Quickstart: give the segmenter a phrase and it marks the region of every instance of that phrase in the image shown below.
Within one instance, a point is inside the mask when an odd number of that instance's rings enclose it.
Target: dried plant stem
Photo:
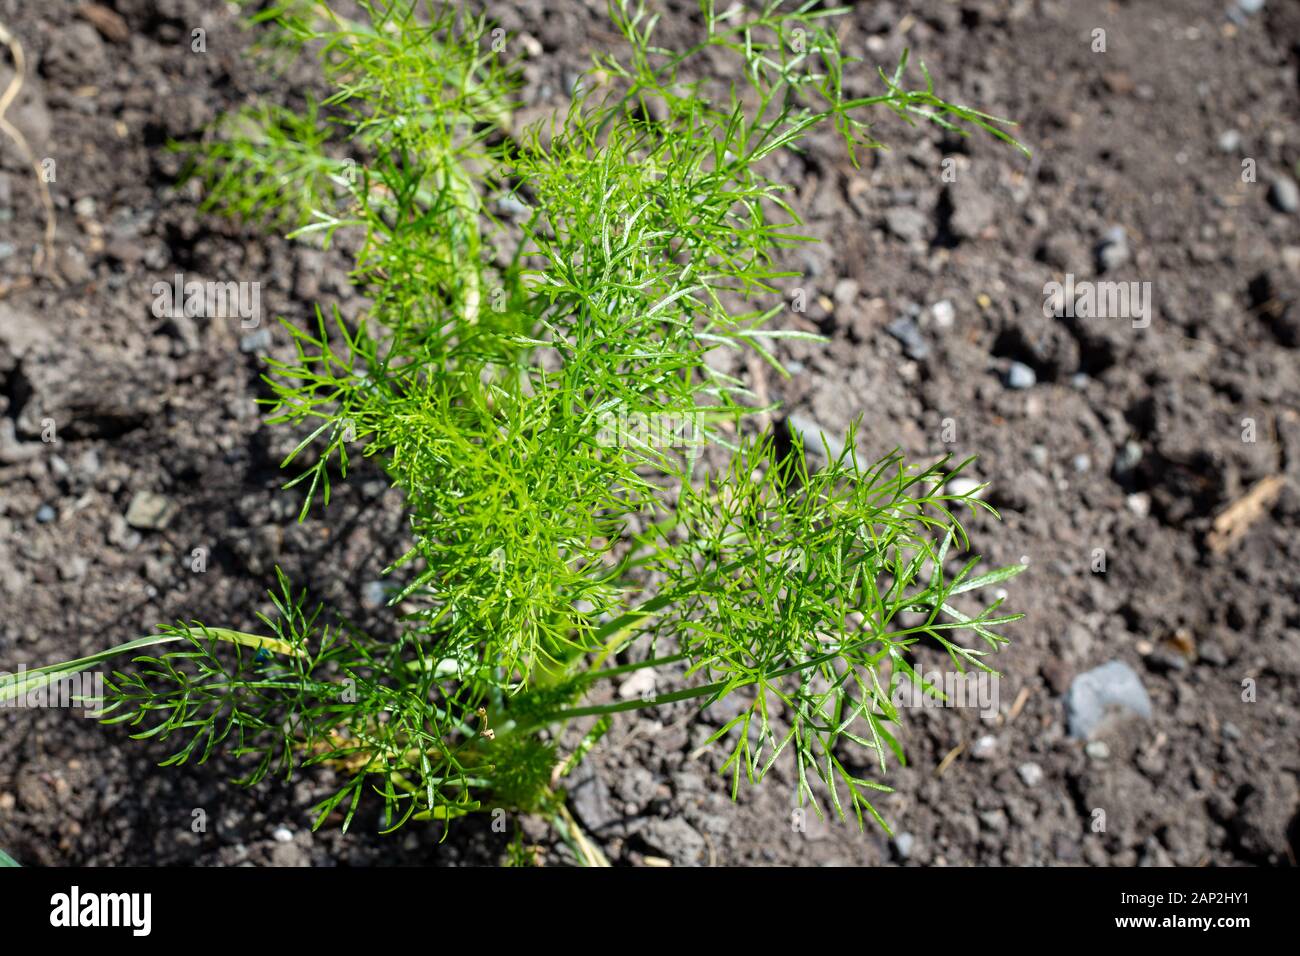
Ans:
[[[23,86],[26,69],[26,59],[21,43],[4,24],[0,22],[0,41],[8,47],[14,62],[14,75],[4,92],[0,97],[0,129],[13,141],[32,169],[45,216],[45,226],[42,246],[38,248],[33,258],[33,273],[40,274],[44,267],[50,266],[49,276],[53,278],[54,244],[57,220],[51,195],[38,161],[23,133],[6,118],[7,110],[15,101]],[[12,290],[0,288],[0,295]]]

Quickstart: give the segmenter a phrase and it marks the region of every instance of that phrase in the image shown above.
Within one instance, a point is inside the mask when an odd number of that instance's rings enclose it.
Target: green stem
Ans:
[[[595,671],[590,671],[584,675],[585,679],[592,682],[613,677],[648,667],[652,667],[677,662],[687,658],[687,654],[679,653],[673,655],[627,664]]]
[[[666,704],[716,693],[727,686],[727,682],[714,682],[714,683],[658,696],[648,701],[637,699],[601,705],[592,705],[553,712],[539,719],[538,725],[587,716],[602,715],[660,706]]]
[[[95,665],[115,657],[141,648],[191,639],[193,635],[188,632],[170,631],[162,634],[144,636],[109,648],[89,656],[24,671],[18,674],[0,674],[0,703],[17,698],[64,677],[86,670]],[[288,656],[303,656],[303,653],[285,641],[225,628],[202,628],[197,630],[202,636],[259,650],[264,649]]]

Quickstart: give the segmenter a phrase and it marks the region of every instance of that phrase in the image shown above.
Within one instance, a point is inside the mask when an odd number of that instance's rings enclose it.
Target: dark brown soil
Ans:
[[[818,864],[1295,864],[1300,725],[1300,304],[1300,214],[1282,209],[1300,157],[1300,5],[1270,0],[1259,13],[1225,16],[1225,0],[1089,3],[1040,0],[929,0],[864,4],[847,19],[844,43],[866,57],[857,88],[906,46],[929,67],[942,94],[1018,120],[1033,157],[883,117],[876,133],[890,145],[853,170],[830,135],[784,167],[810,231],[826,241],[793,257],[813,305],[790,321],[828,334],[830,344],[790,346],[795,376],[763,383],[796,419],[838,433],[862,414],[864,451],[901,448],[918,459],[973,454],[1004,522],[976,521],[971,536],[993,563],[1027,559],[1031,569],[1009,585],[1009,604],[1028,613],[1002,657],[1001,716],[985,722],[971,709],[912,710],[902,732],[910,764],[888,775],[897,792],[877,804],[900,836],[833,822],[794,826],[788,771],[731,801],[714,753],[697,750],[722,717],[683,705],[619,721],[581,773],[573,808],[615,863]],[[180,618],[251,628],[277,564],[323,602],[364,626],[385,627],[367,587],[400,549],[401,503],[376,471],[356,471],[326,515],[297,524],[298,495],[280,491],[277,464],[293,438],[259,422],[259,361],[237,323],[156,320],[151,286],[172,277],[260,281],[263,315],[302,320],[316,302],[357,309],[342,256],[266,239],[197,211],[197,192],[175,187],[178,159],[163,148],[169,138],[193,138],[218,112],[262,94],[287,95],[243,55],[247,38],[224,6],[191,0],[116,0],[125,34],[91,24],[72,3],[0,0],[0,19],[22,39],[31,61],[25,91],[8,115],[57,167],[58,283],[29,275],[43,220],[31,175],[9,140],[0,145],[0,669],[87,653]],[[156,769],[165,750],[59,710],[0,710],[0,846],[27,864],[339,864],[497,862],[505,843],[481,821],[460,826],[446,843],[424,826],[381,837],[372,811],[347,835],[310,831],[306,810],[330,783],[321,773],[241,790],[228,763]],[[527,0],[489,12],[539,41],[524,87],[531,113],[558,104],[590,53],[614,42],[599,1]],[[1152,719],[1113,719],[1089,748],[1067,736],[1064,695],[1076,675],[1113,659],[1131,664],[1152,699]],[[1043,287],[1065,277],[1151,283],[1150,326],[1119,318],[1046,318]],[[1261,481],[1277,476],[1280,490],[1236,541],[1214,548],[1213,519]],[[164,532],[133,530],[123,516],[139,491],[163,493],[177,510]],[[693,3],[667,4],[665,42],[693,34]],[[553,863],[570,856],[533,820],[526,827]],[[906,346],[885,327],[910,317],[915,339]],[[43,417],[72,424],[42,444]],[[190,52],[193,28],[207,29],[207,53]],[[193,548],[210,552],[206,573],[190,570]],[[1093,52],[1094,29],[1106,31],[1106,52]],[[1121,226],[1126,241],[1099,248]]]

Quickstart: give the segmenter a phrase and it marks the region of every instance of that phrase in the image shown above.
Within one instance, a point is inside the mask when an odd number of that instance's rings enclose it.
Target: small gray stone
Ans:
[[[1033,368],[1019,361],[1013,361],[1008,368],[1005,378],[1005,383],[1008,388],[1015,390],[1023,390],[1031,388],[1037,383],[1037,377]]]
[[[1037,763],[1027,762],[1017,767],[1017,772],[1023,783],[1028,787],[1035,787],[1041,783],[1044,778],[1044,771]]]
[[[1282,175],[1273,179],[1270,189],[1269,197],[1275,207],[1282,212],[1290,214],[1295,213],[1300,206],[1300,188],[1293,179],[1288,176]]]
[[[326,268],[325,255],[321,250],[299,247],[295,254],[295,273],[293,291],[295,297],[309,302],[318,299],[321,293],[321,280]]]
[[[942,487],[945,494],[961,497],[972,496],[978,498],[982,497],[985,492],[975,493],[983,482],[962,474],[947,481]]]
[[[1288,842],[1287,831],[1295,812],[1295,785],[1283,774],[1261,774],[1259,779],[1252,781],[1244,795],[1237,794],[1237,813],[1228,826],[1240,855],[1273,866],[1279,865]]]
[[[588,767],[584,765],[580,773],[585,775],[573,784],[568,793],[573,811],[583,825],[594,834],[619,821],[621,817],[611,799],[608,788],[602,779]]]
[[[1091,458],[1086,454],[1081,453],[1074,456],[1072,460],[1072,464],[1075,471],[1080,474],[1088,472],[1091,466]]]
[[[42,347],[54,344],[54,338],[49,329],[48,323],[41,322],[36,313],[25,308],[21,310],[9,303],[0,301],[0,347],[13,357],[22,358],[30,352],[37,351]],[[7,373],[12,367],[12,361],[6,360],[5,365],[0,367],[0,371]]]
[[[109,519],[109,528],[105,536],[109,544],[124,551],[132,551],[141,544],[142,537],[137,531],[131,530],[124,515],[113,513]]]
[[[923,337],[915,320],[910,317],[903,317],[893,321],[886,326],[886,332],[903,345],[904,353],[910,358],[916,361],[922,361],[930,354],[930,347]]]
[[[1150,496],[1144,492],[1137,492],[1126,497],[1126,505],[1129,511],[1139,518],[1144,518],[1148,516],[1150,512],[1151,502]]]
[[[915,843],[915,838],[910,832],[901,832],[892,839],[891,844],[895,855],[899,861],[906,861],[911,858]]]
[[[1105,742],[1100,740],[1096,740],[1088,743],[1085,747],[1085,752],[1089,758],[1095,761],[1104,761],[1109,758],[1110,754],[1109,746]]]
[[[388,600],[388,589],[383,581],[374,580],[365,583],[362,588],[361,601],[364,607],[372,610],[384,607]]]
[[[239,345],[241,352],[248,353],[263,352],[269,349],[272,343],[272,337],[269,329],[262,328],[242,336]]]
[[[614,788],[617,796],[627,804],[631,815],[637,814],[654,799],[658,791],[658,783],[653,774],[644,767],[634,766],[616,778]]]
[[[639,834],[651,850],[679,865],[688,866],[698,866],[704,864],[707,847],[704,838],[679,816],[664,820],[658,819],[652,820]]]
[[[1115,660],[1075,676],[1066,696],[1067,719],[1070,736],[1085,740],[1101,725],[1109,708],[1117,707],[1148,720],[1152,714],[1151,701],[1136,672],[1124,662]]]
[[[279,843],[289,843],[293,841],[295,835],[287,827],[281,826],[275,829],[272,834],[273,839]]]
[[[506,195],[498,199],[495,205],[498,213],[505,218],[518,222],[524,221],[529,217],[530,211],[529,207],[513,195]]]
[[[951,301],[945,299],[938,302],[931,306],[931,314],[936,326],[941,329],[948,329],[954,324],[955,318],[955,309]]]
[[[1151,671],[1158,673],[1165,673],[1186,670],[1189,666],[1189,662],[1186,656],[1176,650],[1166,647],[1157,647],[1144,657],[1144,662]]]
[[[813,419],[801,414],[793,413],[786,418],[786,428],[793,435],[797,434],[801,438],[807,459],[811,462],[828,463],[827,454],[827,446],[832,457],[837,459],[843,450],[843,443],[836,438],[835,432],[825,428]]]
[[[948,198],[951,205],[951,214],[948,224],[953,235],[960,239],[976,239],[995,221],[998,210],[995,200],[988,190],[980,184],[970,180],[959,182],[948,187]]]
[[[1142,460],[1143,452],[1141,445],[1133,440],[1128,440],[1116,456],[1114,465],[1117,475],[1124,475],[1132,472]]]
[[[51,523],[57,519],[57,513],[53,507],[47,504],[42,504],[38,509],[36,513],[35,518],[38,523],[45,524]]]
[[[1088,254],[1086,246],[1071,233],[1054,233],[1046,239],[1041,247],[1039,254],[1044,261],[1058,271],[1063,272],[1079,271],[1085,266]]]
[[[842,278],[837,281],[832,292],[832,299],[837,306],[847,306],[852,304],[858,296],[860,287],[856,281],[850,278]]]
[[[167,527],[175,514],[175,505],[165,496],[149,491],[140,491],[135,494],[129,504],[125,517],[126,523],[131,527],[142,530],[161,530]]]
[[[1221,646],[1213,642],[1203,642],[1198,646],[1199,660],[1212,666],[1225,667],[1228,662],[1228,657]]]
[[[89,563],[87,559],[78,555],[74,555],[59,565],[59,573],[61,578],[66,581],[77,581],[84,578],[89,569]]]
[[[1237,151],[1241,143],[1241,137],[1239,132],[1233,128],[1222,132],[1219,136],[1217,142],[1217,146],[1220,152],[1229,154]]]
[[[617,692],[620,700],[643,699],[654,694],[656,689],[656,674],[654,668],[642,668],[634,672],[620,684]]]
[[[1097,265],[1101,272],[1109,272],[1119,268],[1129,261],[1130,255],[1126,231],[1123,226],[1114,226],[1107,231],[1096,250]]]
[[[707,706],[702,712],[705,719],[717,726],[722,726],[739,716],[747,707],[746,701],[738,693],[731,693],[725,695],[715,702]]]
[[[295,843],[283,843],[275,845],[270,854],[270,861],[272,866],[281,867],[307,867],[311,865],[311,857],[307,850]]]
[[[179,313],[168,318],[166,325],[167,330],[181,345],[182,353],[188,353],[196,351],[202,346],[197,325],[191,317]]]
[[[899,238],[909,242],[921,240],[925,235],[928,225],[927,217],[917,209],[908,207],[897,207],[887,211],[885,215],[885,223],[890,232]]]
[[[997,751],[997,738],[992,735],[983,735],[974,742],[971,753],[973,758],[980,761],[986,761],[992,759],[995,755]]]
[[[93,277],[93,273],[83,252],[75,246],[66,246],[60,255],[58,266],[63,275],[71,284],[78,285],[88,281]]]

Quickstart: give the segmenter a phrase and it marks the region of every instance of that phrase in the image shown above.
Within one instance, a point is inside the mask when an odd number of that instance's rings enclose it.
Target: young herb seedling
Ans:
[[[795,764],[799,802],[885,823],[867,797],[889,788],[844,761],[858,747],[884,772],[890,754],[902,761],[893,691],[900,680],[926,685],[908,658],[918,640],[936,641],[963,673],[1006,644],[1000,600],[963,612],[968,598],[1017,574],[1019,565],[977,574],[975,558],[950,573],[949,558],[968,547],[959,512],[993,511],[975,492],[945,490],[964,464],[908,465],[898,453],[862,463],[855,429],[813,469],[797,435],[789,448],[749,424],[758,408],[744,383],[709,361],[717,350],[753,350],[782,375],[779,340],[803,334],[772,327],[782,308],[780,252],[804,242],[775,160],[825,123],[839,132],[851,158],[876,145],[864,116],[875,107],[963,132],[972,127],[1014,144],[1002,120],[941,100],[923,69],[920,89],[906,86],[907,55],[872,97],[846,96],[846,76],[857,67],[829,27],[842,11],[768,1],[756,12],[702,1],[700,42],[678,52],[655,44],[657,17],[632,0],[611,2],[610,15],[627,49],[596,56],[561,115],[516,134],[510,124],[515,66],[502,58],[488,23],[441,6],[362,0],[357,21],[310,1],[277,6],[257,16],[279,53],[316,50],[334,94],[301,110],[259,104],[220,124],[215,138],[191,150],[209,207],[328,244],[342,230],[360,237],[352,279],[371,304],[356,320],[318,310],[312,329],[285,323],[297,358],[268,362],[274,421],[305,436],[285,462],[307,510],[323,504],[357,452],[378,462],[405,496],[412,546],[393,561],[395,640],[328,623],[282,575],[260,635],[190,622],[0,686],[3,698],[126,653],[140,666],[109,678],[103,717],[179,747],[165,763],[207,758],[219,748],[249,761],[244,783],[325,763],[340,773],[341,787],[315,809],[317,826],[337,811],[346,829],[368,790],[383,799],[385,827],[497,809],[544,813],[584,861],[600,859],[564,806],[563,781],[621,712],[689,700],[704,708],[736,694],[735,715],[713,734],[734,792],[784,759]],[[647,667],[683,675],[678,690],[612,700],[609,685]],[[724,54],[739,64],[735,83],[703,78]]]

